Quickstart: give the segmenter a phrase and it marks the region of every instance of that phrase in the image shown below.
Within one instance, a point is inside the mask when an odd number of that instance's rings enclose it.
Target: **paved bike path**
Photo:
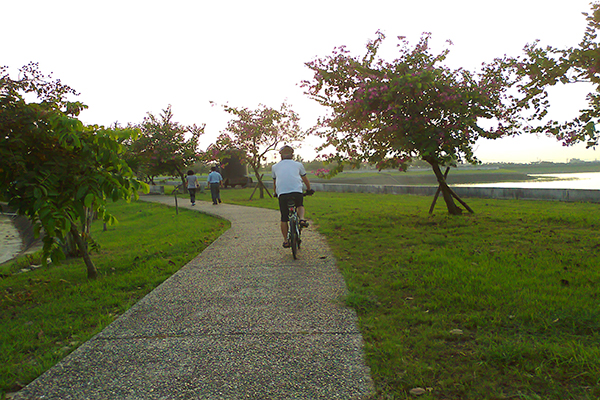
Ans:
[[[346,292],[345,284],[324,239],[311,227],[303,231],[303,245],[298,260],[293,260],[290,249],[282,249],[277,211],[223,204],[217,206],[199,200],[194,208],[185,200],[179,199],[179,206],[223,217],[233,222],[231,228],[194,259],[100,333],[18,393],[16,399],[341,399],[365,399],[371,392],[371,380],[363,359],[361,333],[357,330],[356,314],[340,300]],[[142,200],[175,205],[172,196],[145,196]]]

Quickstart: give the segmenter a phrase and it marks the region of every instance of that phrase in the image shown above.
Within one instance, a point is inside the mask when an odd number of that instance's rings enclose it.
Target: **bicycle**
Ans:
[[[293,199],[288,199],[288,216],[289,220],[288,225],[288,231],[287,240],[290,245],[292,251],[293,259],[296,260],[297,258],[297,252],[300,248],[301,244],[301,236],[302,226],[301,226],[295,203]],[[314,190],[304,192],[302,196],[310,196],[314,194]]]

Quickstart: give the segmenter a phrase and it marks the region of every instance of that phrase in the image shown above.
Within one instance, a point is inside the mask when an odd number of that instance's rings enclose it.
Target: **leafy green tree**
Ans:
[[[139,143],[140,136],[141,131],[139,126],[130,123],[124,128],[116,122],[109,129],[118,131],[123,130],[127,130],[136,133],[119,139],[119,143],[126,149],[122,155],[122,159],[124,159],[128,165],[135,174],[138,179],[150,182],[147,171],[145,160],[141,153],[142,149]]]
[[[76,117],[86,106],[79,102],[69,102],[67,97],[76,93],[58,80],[50,80],[39,71],[37,64],[32,63],[20,69],[20,79],[11,80],[6,67],[0,69],[0,194],[17,213],[28,217],[33,223],[38,233],[43,229],[44,254],[51,257],[54,262],[65,258],[61,245],[71,234],[86,265],[88,277],[92,279],[97,278],[97,271],[89,255],[88,244],[93,242],[89,235],[81,233],[92,211],[107,223],[115,220],[106,210],[107,202],[122,199],[129,201],[132,196],[137,198],[139,190],[146,186],[134,178],[131,170],[121,158],[123,148],[118,141],[136,132],[129,130],[110,130],[95,126],[85,127]],[[29,102],[24,99],[33,96],[37,101]]]
[[[146,174],[151,183],[155,177],[162,175],[178,177],[181,179],[184,189],[186,180],[185,176],[186,169],[198,161],[199,157],[199,138],[204,133],[205,125],[199,127],[195,125],[189,126],[184,126],[173,120],[173,113],[170,105],[157,117],[149,113],[140,126],[142,136],[137,140],[131,143],[131,150],[137,159],[139,170]]]
[[[600,131],[597,126],[600,121],[600,48],[598,40],[598,33],[600,26],[600,3],[591,4],[591,13],[585,13],[587,24],[582,40],[577,46],[564,49],[559,49],[551,46],[539,47],[539,41],[525,47],[526,56],[520,65],[519,72],[524,82],[521,87],[523,107],[530,110],[530,121],[535,121],[526,129],[531,132],[548,134],[555,137],[567,146],[582,142],[587,144],[588,148],[597,146],[600,138]],[[587,106],[581,110],[577,116],[570,120],[564,121],[547,120],[547,116],[551,106],[548,96],[548,88],[553,87],[574,84],[588,84],[591,90],[587,96]]]
[[[220,161],[228,157],[231,151],[235,150],[241,161],[247,163],[254,173],[260,190],[260,198],[264,198],[263,189],[266,189],[262,180],[260,172],[261,163],[266,162],[266,153],[277,149],[285,143],[292,143],[302,140],[306,134],[300,129],[298,116],[287,103],[282,103],[279,110],[262,105],[254,110],[246,108],[239,108],[223,105],[224,110],[232,115],[233,119],[229,121],[226,129],[217,139],[215,143],[208,148],[206,154],[208,159]]]
[[[375,165],[378,169],[391,168],[405,169],[412,159],[422,159],[430,165],[437,178],[449,213],[458,215],[462,211],[454,202],[455,198],[468,208],[449,187],[440,167],[454,165],[459,162],[478,163],[472,149],[478,138],[496,138],[517,133],[520,121],[516,99],[511,98],[508,91],[516,82],[513,60],[505,58],[484,65],[477,74],[463,69],[452,70],[444,65],[448,49],[435,56],[430,51],[429,44],[430,34],[424,34],[416,46],[411,48],[405,38],[399,37],[399,58],[388,63],[377,55],[385,36],[378,31],[377,39],[368,43],[366,54],[361,57],[351,56],[344,47],[334,49],[333,54],[305,64],[315,73],[312,80],[303,82],[307,94],[330,110],[329,115],[321,119],[316,131],[324,140],[321,151],[333,147],[333,152],[323,158],[336,165],[331,171],[333,175],[343,169],[345,164],[357,166],[364,162]]]

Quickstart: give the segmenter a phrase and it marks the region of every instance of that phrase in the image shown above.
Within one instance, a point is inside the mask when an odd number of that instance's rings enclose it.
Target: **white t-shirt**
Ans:
[[[295,192],[299,193],[303,192],[302,177],[306,175],[305,169],[302,163],[289,159],[284,159],[272,167],[272,176],[275,181],[276,188],[276,192],[278,195]]]

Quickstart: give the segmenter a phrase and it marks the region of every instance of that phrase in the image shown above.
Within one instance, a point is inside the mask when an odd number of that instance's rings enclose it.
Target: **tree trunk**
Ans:
[[[90,257],[87,247],[83,241],[78,231],[77,225],[72,222],[70,231],[72,236],[80,251],[85,264],[87,268],[87,275],[88,279],[95,280],[97,277],[97,270],[95,266]]]
[[[253,167],[253,168],[257,182],[258,187],[259,191],[259,198],[262,199],[264,198],[264,193],[262,179],[257,169],[258,168]]]
[[[84,235],[91,236],[91,228],[92,222],[96,220],[98,216],[97,211],[90,207],[86,209],[86,221],[83,229],[82,232]]]
[[[70,232],[66,234],[64,238],[61,242],[61,246],[64,253],[66,257],[70,258],[73,257],[78,257],[79,255],[76,243],[75,242],[72,234]]]
[[[259,173],[258,169],[254,166],[252,166],[252,167],[254,171],[257,182],[258,188],[260,192],[260,199],[264,199],[264,191],[266,191],[270,198],[272,196],[264,184],[262,180],[262,176]]]
[[[77,258],[82,256],[82,251],[71,231],[65,235],[62,245],[63,251],[67,257]],[[91,225],[94,220],[97,219],[97,212],[91,208],[85,207],[85,222],[81,231],[80,235],[82,239],[91,235]],[[84,245],[87,247],[85,241],[83,241]]]
[[[437,200],[441,191],[439,185],[434,196],[434,198],[431,205],[429,210],[429,214],[432,214],[434,210]],[[444,179],[447,179],[448,174],[450,170],[450,167],[447,167],[445,172],[444,173]]]
[[[186,175],[185,175],[182,173],[180,173],[180,177],[182,181],[182,192],[183,194],[188,193],[187,186],[187,184]]]
[[[439,187],[447,207],[448,212],[452,215],[458,215],[462,214],[462,210],[455,203],[453,197],[453,192],[447,184],[444,176],[437,161],[432,158],[428,157],[424,157],[423,159],[430,164],[435,175],[438,181]]]

